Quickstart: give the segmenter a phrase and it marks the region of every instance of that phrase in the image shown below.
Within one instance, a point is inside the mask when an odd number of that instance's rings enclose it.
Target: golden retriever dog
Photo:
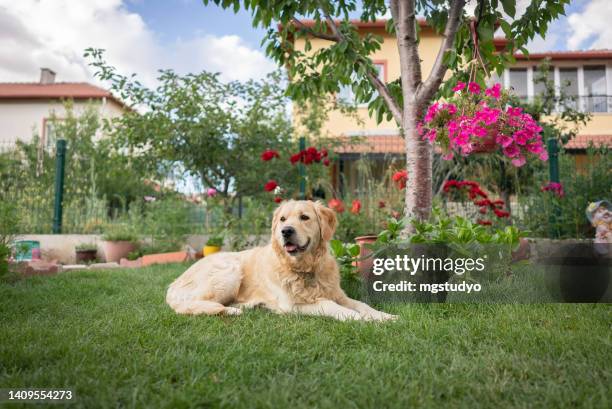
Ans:
[[[276,313],[294,313],[332,317],[339,320],[372,320],[381,321],[395,319],[396,316],[375,310],[366,304],[349,298],[340,287],[340,278],[338,265],[330,252],[328,244],[334,233],[337,222],[335,212],[319,203],[308,201],[292,201],[282,203],[273,214],[271,242],[267,245],[239,252],[222,252],[208,256],[194,264],[169,286],[166,298],[167,303],[179,314],[206,315],[224,314],[229,315],[239,315],[243,308],[264,307]]]

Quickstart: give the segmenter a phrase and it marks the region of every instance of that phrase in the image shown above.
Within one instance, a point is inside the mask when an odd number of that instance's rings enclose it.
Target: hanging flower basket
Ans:
[[[495,133],[490,133],[483,138],[473,143],[473,148],[472,153],[492,153],[496,151],[498,147],[497,143],[495,141]]]
[[[460,81],[453,90],[455,95],[443,102],[436,102],[429,107],[423,120],[419,125],[419,132],[422,137],[442,150],[444,159],[452,159],[455,154],[466,156],[475,153],[492,153],[500,149],[504,156],[510,158],[513,165],[518,167],[524,165],[528,157],[536,157],[544,161],[549,158],[543,142],[541,133],[542,129],[529,114],[523,112],[521,108],[509,105],[510,96],[498,83],[482,92],[481,88],[477,83],[471,82],[467,84]]]

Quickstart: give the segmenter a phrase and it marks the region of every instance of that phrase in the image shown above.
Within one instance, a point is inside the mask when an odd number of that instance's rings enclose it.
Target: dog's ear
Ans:
[[[336,213],[332,210],[327,207],[320,202],[315,202],[315,210],[319,216],[321,232],[322,237],[323,241],[330,241],[336,229],[337,225],[337,220]]]
[[[281,203],[275,210],[273,214],[271,230],[272,234],[274,234],[278,220],[280,216],[280,211],[283,206],[283,203]]]

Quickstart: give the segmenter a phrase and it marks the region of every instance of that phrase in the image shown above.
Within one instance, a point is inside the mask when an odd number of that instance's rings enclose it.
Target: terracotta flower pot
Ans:
[[[187,260],[187,252],[183,251],[177,251],[179,252],[162,253],[146,255],[142,256],[142,266],[147,266],[155,264],[159,264],[178,263],[183,262]]]
[[[107,262],[119,262],[123,258],[127,258],[128,254],[136,250],[136,244],[130,241],[104,241],[104,249],[105,257]]]
[[[490,153],[494,152],[497,148],[497,144],[495,140],[495,134],[490,133],[483,138],[480,138],[478,142],[473,144],[473,148],[472,153]]]
[[[97,250],[95,249],[89,249],[87,250],[76,250],[76,263],[79,264],[95,261],[96,259],[97,254]]]
[[[525,260],[529,260],[531,253],[531,247],[528,239],[524,238],[519,238],[519,245],[517,249],[511,253],[513,263],[514,262]]]
[[[204,257],[205,257],[218,252],[221,250],[221,247],[217,246],[213,246],[205,245],[203,248],[203,253]]]
[[[365,279],[368,279],[371,273],[373,266],[373,258],[366,258],[373,252],[365,245],[374,243],[377,239],[377,235],[365,235],[354,238],[356,242],[359,246],[360,250],[359,259],[361,260],[357,262],[357,266],[361,276]]]

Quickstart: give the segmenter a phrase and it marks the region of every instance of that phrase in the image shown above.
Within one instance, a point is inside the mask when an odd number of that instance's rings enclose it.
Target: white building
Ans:
[[[13,145],[16,140],[29,141],[37,134],[43,144],[53,143],[52,138],[53,123],[50,119],[53,111],[56,117],[61,119],[65,112],[63,102],[69,99],[74,100],[74,110],[77,115],[87,106],[93,104],[98,107],[101,117],[112,118],[120,115],[128,108],[108,91],[88,83],[80,82],[55,82],[55,72],[47,68],[42,68],[40,82],[24,83],[0,83],[0,147]]]

